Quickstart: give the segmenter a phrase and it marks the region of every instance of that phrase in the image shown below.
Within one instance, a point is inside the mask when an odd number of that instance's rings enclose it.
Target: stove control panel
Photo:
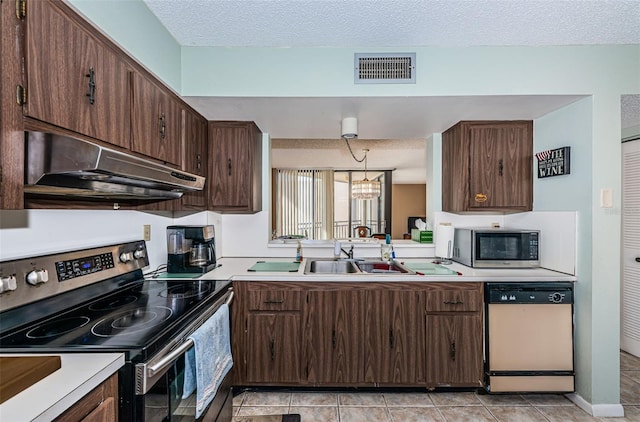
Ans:
[[[124,243],[26,258],[0,262],[0,294],[3,298],[0,302],[0,312],[51,297],[66,292],[133,272],[141,270],[149,265],[145,241],[135,241]],[[124,263],[119,259],[122,254],[132,257]]]
[[[60,282],[90,274],[114,268],[114,260],[112,251],[111,252],[89,256],[71,260],[59,261],[55,263],[56,271]]]

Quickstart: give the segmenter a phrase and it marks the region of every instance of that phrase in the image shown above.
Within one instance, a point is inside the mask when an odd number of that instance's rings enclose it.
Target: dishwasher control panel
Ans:
[[[485,298],[487,303],[542,304],[546,303],[553,304],[569,304],[573,303],[573,287],[571,283],[557,282],[559,283],[502,283],[498,284],[494,283],[487,283],[485,291]]]

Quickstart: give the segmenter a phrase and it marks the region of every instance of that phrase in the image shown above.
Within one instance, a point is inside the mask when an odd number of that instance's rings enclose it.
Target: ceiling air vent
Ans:
[[[415,83],[415,65],[416,53],[355,53],[355,84],[395,83],[410,84]]]

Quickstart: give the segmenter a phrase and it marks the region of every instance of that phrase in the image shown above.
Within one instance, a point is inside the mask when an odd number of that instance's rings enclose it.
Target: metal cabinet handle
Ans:
[[[333,349],[335,349],[337,344],[336,335],[336,331],[334,330],[336,329],[332,330],[332,345]]]
[[[501,176],[503,176],[503,168],[504,168],[503,164],[503,160],[501,158],[498,163],[498,168],[500,177]]]
[[[452,342],[450,348],[450,355],[451,359],[455,361],[456,355],[456,347],[455,342]]]
[[[199,171],[201,168],[201,162],[202,164],[201,154],[197,154],[196,157],[196,167]]]
[[[450,301],[446,300],[442,302],[447,305],[457,305],[462,304],[465,302],[456,300],[454,301]]]
[[[89,77],[88,87],[89,85],[89,93],[86,94],[87,97],[89,97],[89,102],[90,104],[94,104],[95,100],[95,92],[96,88],[95,77],[95,69],[92,67],[90,67],[88,72],[90,72],[84,76]]]
[[[228,159],[228,176],[231,176],[232,174],[232,160],[230,159]]]
[[[164,112],[162,114],[161,112],[160,123],[160,135],[162,139],[165,139],[166,133],[166,116]]]
[[[262,302],[266,304],[281,304],[285,302],[282,300],[266,300]]]
[[[394,333],[392,328],[390,328],[389,331],[389,344],[391,349],[393,349],[395,345]]]

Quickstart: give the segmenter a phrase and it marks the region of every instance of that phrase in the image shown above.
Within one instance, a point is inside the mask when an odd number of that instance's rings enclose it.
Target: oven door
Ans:
[[[196,421],[196,392],[183,399],[183,392],[185,363],[184,354],[176,359],[150,387],[146,394],[137,396],[137,407],[143,416],[141,420],[146,422],[157,421],[185,422]],[[212,402],[198,421],[231,421],[232,414],[231,373],[229,373],[222,382]]]
[[[225,295],[218,299],[208,311],[203,313],[186,329],[170,342],[148,362],[135,364],[136,421],[178,421],[182,422],[195,421],[196,407],[196,392],[183,399],[183,391],[185,372],[185,358],[187,351],[193,347],[193,341],[187,337],[215,313],[223,303],[230,304],[233,298],[234,292],[230,289]],[[227,421],[231,419],[231,372],[229,372],[221,384],[212,402],[198,421]]]

